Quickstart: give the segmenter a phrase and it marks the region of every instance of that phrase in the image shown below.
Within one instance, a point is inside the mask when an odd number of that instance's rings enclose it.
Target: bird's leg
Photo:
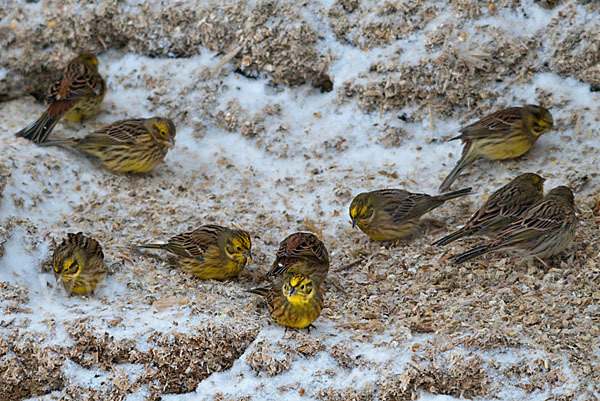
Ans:
[[[537,256],[534,257],[543,264],[545,268],[549,270],[551,267],[544,261],[539,257]]]

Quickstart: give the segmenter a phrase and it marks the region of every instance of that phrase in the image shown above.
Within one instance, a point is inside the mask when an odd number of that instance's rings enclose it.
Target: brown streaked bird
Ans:
[[[301,329],[308,327],[319,317],[323,306],[323,301],[319,285],[309,276],[299,273],[287,273],[282,277],[278,278],[269,288],[254,288],[246,291],[266,297],[270,316],[276,322],[284,326]]]
[[[66,239],[55,249],[52,260],[53,269],[58,283],[59,281],[69,294],[74,293],[80,295],[92,293],[105,276],[107,269],[104,260],[104,256],[100,244],[93,238],[84,236],[80,231],[78,234],[69,233]]]
[[[110,170],[123,173],[145,173],[157,166],[165,157],[169,149],[173,147],[175,142],[176,129],[174,124],[170,119],[161,117],[124,120],[115,122],[82,138],[75,138],[63,140],[54,140],[43,143],[42,146],[68,146],[98,158]]]
[[[180,234],[169,239],[166,244],[147,244],[136,246],[140,248],[161,249],[176,255],[176,263],[184,272],[192,274],[201,279],[213,279],[222,280],[236,277],[252,258],[251,249],[251,240],[249,234],[242,230],[235,230],[216,225],[204,225],[193,231]]]
[[[63,116],[72,121],[77,121],[97,114],[106,91],[106,85],[104,80],[98,72],[98,61],[95,56],[88,54],[81,54],[70,61],[64,70],[60,78],[50,87],[47,99],[48,108],[39,119],[20,131],[16,135],[30,140],[37,144],[45,142],[56,124]]]
[[[439,191],[446,191],[464,168],[480,158],[491,160],[509,159],[519,157],[528,151],[541,135],[549,131],[553,126],[553,118],[550,112],[543,107],[535,105],[528,105],[521,107],[512,107],[495,112],[479,120],[460,129],[461,135],[449,140],[461,140],[463,145],[462,155],[456,166],[440,185]]]
[[[489,243],[476,247],[453,258],[455,264],[459,264],[492,251],[501,250],[514,250],[527,257],[534,257],[547,267],[549,266],[541,259],[547,257],[551,257],[558,254],[567,248],[574,238],[577,222],[574,198],[572,191],[567,186],[559,186],[548,192],[546,196],[529,208],[522,218],[516,220],[503,230]]]
[[[467,236],[480,234],[489,235],[495,235],[505,228],[511,223],[522,216],[532,205],[543,197],[543,184],[545,179],[538,175],[533,173],[526,173],[517,177],[493,193],[488,199],[463,227],[433,243],[433,245],[440,246],[446,245],[460,238]]]
[[[425,194],[413,193],[400,189],[385,189],[362,193],[356,196],[350,205],[349,210],[352,226],[357,227],[373,240],[380,241],[405,239],[415,234],[420,225],[419,218],[426,213],[442,205],[448,200],[472,194],[470,187],[438,196],[432,196]]]
[[[301,273],[310,276],[312,280],[319,285],[326,278],[330,265],[328,252],[324,244],[315,234],[308,232],[296,232],[282,240],[271,268],[267,274],[267,277],[279,276],[288,273]]]

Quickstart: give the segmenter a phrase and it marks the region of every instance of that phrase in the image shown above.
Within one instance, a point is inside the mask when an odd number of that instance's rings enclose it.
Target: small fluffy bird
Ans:
[[[282,240],[271,268],[266,277],[271,277],[283,275],[287,273],[301,273],[310,276],[313,281],[320,285],[322,281],[326,278],[330,265],[328,253],[324,243],[314,234],[307,232],[297,232],[290,235]]]
[[[75,138],[63,140],[54,140],[41,144],[45,146],[65,146],[73,148],[98,158],[110,170],[123,173],[144,173],[150,171],[162,161],[170,148],[174,146],[176,131],[174,123],[169,118],[153,117],[154,118],[122,120],[93,132],[82,138]]]
[[[463,227],[433,243],[433,245],[440,246],[446,245],[462,237],[481,234],[488,235],[495,235],[506,227],[515,220],[523,216],[527,209],[543,197],[543,184],[545,179],[538,175],[533,173],[526,173],[517,177],[510,182],[494,192],[488,199]]]
[[[249,234],[243,230],[235,230],[216,225],[204,225],[193,231],[180,234],[171,238],[164,244],[145,244],[137,246],[137,248],[159,249],[168,251],[176,256],[176,263],[184,272],[192,274],[200,279],[211,279],[222,280],[236,277],[252,258],[251,249],[251,242]]]
[[[76,121],[93,116],[98,113],[106,91],[106,83],[98,71],[98,61],[95,56],[88,54],[82,54],[69,61],[60,78],[50,87],[47,99],[48,108],[39,119],[20,131],[16,135],[30,140],[37,144],[45,142],[56,124],[63,116],[72,121]]]
[[[460,129],[461,135],[449,140],[461,140],[463,144],[463,150],[461,159],[439,187],[439,191],[446,191],[464,168],[480,158],[491,160],[507,159],[519,157],[528,151],[541,135],[549,131],[553,126],[553,117],[547,109],[536,105],[528,105],[521,107],[512,107],[495,112],[475,122]]]
[[[362,193],[354,198],[349,208],[349,212],[353,229],[357,226],[373,240],[380,241],[405,239],[413,235],[419,228],[419,218],[428,212],[442,205],[448,200],[472,194],[470,187],[438,196],[431,196],[426,194],[414,193],[399,189],[385,189]]]
[[[319,285],[315,283],[309,276],[299,273],[288,273],[274,282],[270,288],[254,288],[247,291],[259,295],[266,297],[270,316],[276,322],[284,326],[301,329],[308,327],[319,317],[323,306],[323,301]]]
[[[85,236],[80,232],[76,234],[68,233],[67,237],[55,250],[53,255],[52,262],[55,277],[62,285],[69,294],[74,293],[80,295],[84,295],[92,292],[104,278],[107,270],[104,260],[104,256],[100,245],[95,239]]]
[[[453,258],[455,264],[459,264],[492,251],[501,250],[514,250],[528,257],[532,256],[538,259],[544,266],[549,267],[541,258],[550,257],[558,254],[567,248],[574,238],[577,222],[574,198],[572,191],[567,186],[559,186],[548,192],[546,196],[532,205],[522,217],[512,223],[501,232],[489,243],[476,247]]]

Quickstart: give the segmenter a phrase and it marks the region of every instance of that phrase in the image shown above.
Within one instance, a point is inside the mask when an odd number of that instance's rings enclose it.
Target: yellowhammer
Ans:
[[[526,256],[533,256],[548,268],[547,264],[540,258],[555,256],[567,248],[574,238],[577,222],[573,192],[568,187],[560,186],[548,192],[545,197],[534,204],[520,219],[516,220],[503,230],[489,243],[476,247],[453,258],[454,262],[458,264],[495,250],[514,250]]]
[[[251,242],[249,234],[242,230],[234,230],[216,225],[205,225],[191,232],[183,233],[169,239],[166,244],[145,244],[137,247],[142,248],[148,248],[165,250],[175,255],[177,264],[183,271],[190,273],[201,279],[214,279],[221,280],[236,277],[252,258],[251,251]]]
[[[461,135],[450,140],[461,140],[464,146],[462,156],[455,167],[439,187],[439,191],[445,191],[449,188],[460,172],[467,166],[480,158],[492,160],[515,158],[522,155],[528,151],[541,135],[553,128],[553,119],[551,113],[543,107],[535,105],[527,105],[523,107],[513,107],[495,112],[474,123],[460,129]]]
[[[433,245],[445,245],[463,237],[477,234],[494,235],[505,228],[515,220],[523,216],[527,209],[543,197],[543,184],[545,180],[537,174],[530,173],[526,173],[517,177],[510,182],[493,193],[488,199],[463,227],[433,243]]]
[[[59,79],[50,87],[47,99],[48,108],[39,119],[20,131],[16,135],[30,140],[36,143],[44,143],[56,124],[64,116],[73,122],[97,114],[106,91],[106,83],[98,72],[98,60],[94,55],[83,54],[76,57],[69,62]]]
[[[302,329],[310,326],[320,315],[323,306],[323,302],[320,290],[319,285],[313,282],[310,277],[300,273],[288,273],[274,282],[270,288],[255,288],[247,291],[266,297],[270,316],[279,324],[289,327]]]
[[[142,173],[150,171],[163,160],[167,153],[169,148],[173,147],[176,131],[175,126],[169,118],[154,117],[145,119],[135,119],[118,121],[79,139],[56,140],[45,142],[43,146],[68,146],[96,157],[109,169],[113,171],[127,173]]]
[[[107,271],[102,250],[99,244],[95,239],[85,236],[80,232],[76,234],[69,233],[67,238],[55,249],[52,261],[54,272],[58,282],[60,282],[69,294],[73,293],[81,295],[92,293],[94,290],[103,279]]]
[[[302,273],[310,276],[312,280],[319,284],[324,280],[329,270],[330,263],[328,253],[326,248],[322,241],[314,234],[307,232],[297,232],[288,236],[281,242],[271,269],[267,274],[267,277],[278,276],[287,273]]]
[[[413,235],[419,227],[419,218],[426,213],[444,204],[447,200],[471,194],[471,188],[464,189],[437,196],[432,196],[425,194],[412,193],[401,189],[386,189],[363,193],[356,196],[352,202],[349,209],[350,216],[353,227],[358,227],[373,240],[379,241],[405,239]]]

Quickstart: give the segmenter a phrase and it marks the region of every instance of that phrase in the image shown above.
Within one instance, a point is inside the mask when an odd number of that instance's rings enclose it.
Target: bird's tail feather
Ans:
[[[253,288],[246,290],[246,292],[256,294],[261,296],[266,297],[269,291],[269,289],[260,287],[256,287],[258,288]]]
[[[150,244],[145,244],[137,245],[136,248],[141,249],[166,249],[168,245],[169,244],[164,244],[152,243]]]
[[[437,246],[443,246],[463,237],[463,236],[467,235],[467,232],[462,230],[458,230],[432,243],[432,245]]]
[[[444,201],[460,197],[467,195],[473,194],[471,186],[463,189],[447,193],[437,196],[438,199]]]
[[[288,266],[287,265],[279,264],[274,264],[274,265],[269,271],[266,275],[268,277],[272,277],[282,275],[286,273],[288,268]]]
[[[467,261],[484,254],[492,250],[488,245],[480,245],[470,250],[455,256],[453,259],[454,264],[460,264]]]
[[[56,118],[50,117],[47,112],[44,112],[40,118],[16,134],[17,137],[22,137],[27,139],[37,144],[44,143],[52,131],[57,122],[59,121],[60,117]]]
[[[472,156],[468,150],[461,158],[454,168],[444,180],[440,186],[438,191],[442,192],[448,190],[451,185],[455,180],[460,172],[467,166],[477,159],[473,156]]]

